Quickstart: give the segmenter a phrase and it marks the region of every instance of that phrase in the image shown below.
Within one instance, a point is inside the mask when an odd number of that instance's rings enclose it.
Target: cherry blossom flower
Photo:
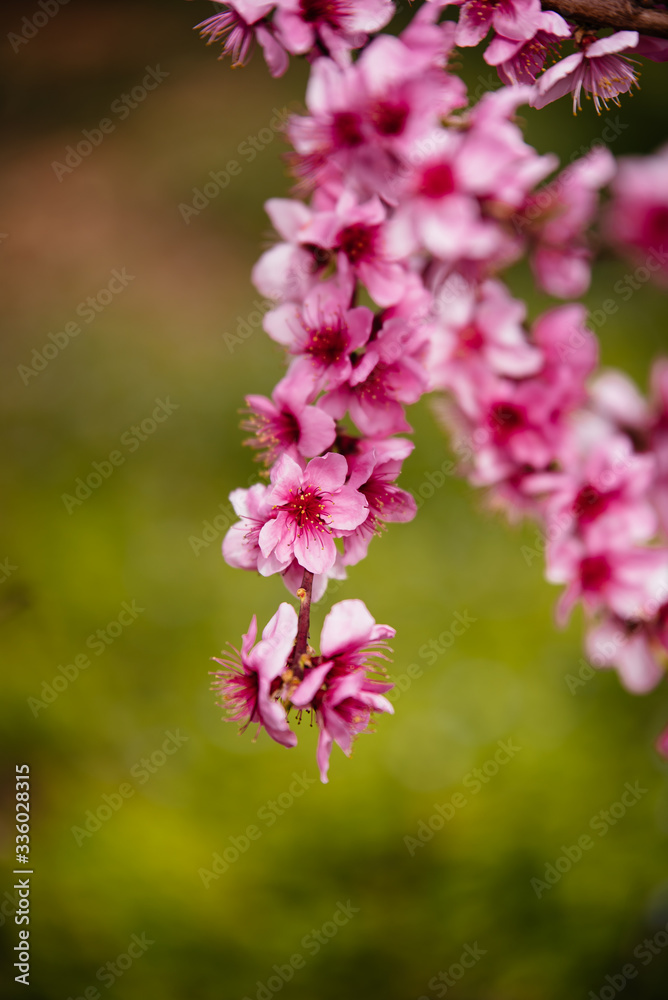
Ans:
[[[380,533],[386,522],[403,522],[412,520],[416,513],[416,506],[414,498],[395,484],[403,461],[413,448],[413,443],[404,439],[390,439],[371,448],[364,453],[348,457],[349,476],[348,485],[360,491],[368,502],[368,513],[365,521],[350,533],[344,535],[344,565],[354,565],[366,556],[368,547],[373,536]]]
[[[540,108],[573,91],[573,111],[581,110],[581,93],[583,89],[592,96],[596,112],[601,114],[601,107],[608,108],[608,100],[618,104],[618,95],[629,91],[636,82],[636,72],[629,61],[618,53],[633,49],[638,41],[638,33],[634,31],[619,31],[607,37],[598,39],[594,35],[586,36],[581,43],[581,51],[568,56],[550,68],[538,79],[536,95],[532,101],[533,107]]]
[[[287,347],[291,353],[299,356],[292,364],[287,377],[290,382],[301,384],[304,388],[303,397],[314,397],[321,388],[338,386],[350,378],[353,368],[350,355],[365,345],[371,333],[373,318],[371,310],[363,306],[349,308],[351,288],[347,281],[343,287],[332,282],[319,284],[307,294],[300,308],[288,302],[267,313],[264,318],[264,328],[272,338]]]
[[[252,54],[257,40],[260,44],[272,76],[279,77],[288,69],[288,57],[284,47],[277,40],[268,17],[276,6],[276,2],[265,2],[261,0],[213,0],[222,6],[223,10],[197,25],[201,35],[208,39],[208,44],[222,41],[223,49],[220,59],[229,54],[235,67],[246,65]]]
[[[594,216],[598,203],[598,191],[612,179],[616,170],[614,158],[606,148],[596,148],[586,156],[572,164],[548,185],[528,198],[522,213],[522,228],[535,244],[530,264],[538,283],[546,292],[561,298],[579,297],[587,290],[590,281],[592,252],[584,233]]]
[[[395,8],[391,0],[358,0],[353,4],[345,0],[276,0],[277,11],[275,18],[276,30],[281,41],[292,54],[309,53],[319,45],[337,60],[345,61],[351,49],[362,47],[370,33],[380,31],[392,18]]]
[[[386,648],[385,640],[394,636],[395,630],[389,626],[377,625],[362,601],[353,599],[335,604],[324,620],[321,636],[322,663],[307,670],[303,679],[291,696],[291,702],[298,709],[312,708],[315,712],[319,731],[317,758],[322,783],[328,782],[329,757],[335,741],[349,757],[355,736],[368,729],[373,712],[386,712],[393,715],[393,706],[384,696],[394,685],[369,679],[366,674],[369,656],[385,655],[379,651]]]
[[[305,403],[294,382],[283,380],[273,391],[271,400],[259,395],[250,395],[245,398],[250,412],[242,427],[253,433],[253,437],[244,442],[261,453],[257,457],[270,466],[285,452],[295,458],[299,455],[306,458],[314,457],[328,450],[334,442],[336,435],[336,427],[333,419],[321,409]]]
[[[261,640],[255,645],[257,630],[256,615],[252,618],[248,632],[243,636],[241,652],[231,647],[232,652],[220,658],[212,658],[224,668],[216,672],[213,687],[222,697],[222,707],[227,708],[230,720],[243,722],[241,733],[253,722],[266,729],[272,739],[287,747],[296,745],[297,738],[288,725],[284,706],[272,696],[280,685],[279,677],[286,667],[286,663],[297,634],[297,614],[291,605],[283,603],[264,629]]]
[[[273,554],[281,563],[290,563],[294,557],[304,569],[314,573],[325,573],[334,565],[337,553],[332,536],[355,528],[364,521],[367,515],[368,505],[363,495],[353,488],[345,485],[347,466],[344,456],[330,452],[323,457],[312,459],[304,469],[285,453],[271,471],[271,487],[269,498],[276,516],[264,524],[258,536],[259,549],[266,558]]]
[[[461,7],[460,15],[456,34],[456,45],[463,47],[476,46],[487,34],[490,28],[507,39],[529,39],[535,32],[540,22],[541,8],[539,0],[433,0],[440,6],[456,5]]]
[[[641,694],[653,689],[665,675],[665,669],[659,658],[662,652],[665,659],[666,641],[660,641],[661,629],[657,625],[666,615],[668,605],[664,605],[656,620],[646,621],[626,621],[614,615],[609,615],[587,631],[586,648],[591,662],[600,667],[617,667],[622,683],[630,692]]]
[[[560,15],[552,11],[544,11],[537,16],[534,33],[530,37],[508,38],[498,33],[485,51],[484,59],[488,64],[496,67],[500,78],[504,84],[511,85],[522,83],[533,83],[542,69],[547,57],[557,51],[563,39],[571,36],[571,29]]]
[[[618,172],[612,186],[612,203],[607,219],[607,231],[611,239],[619,246],[631,251],[636,258],[642,262],[650,273],[665,280],[668,274],[668,144],[651,157],[628,157],[620,159]]]

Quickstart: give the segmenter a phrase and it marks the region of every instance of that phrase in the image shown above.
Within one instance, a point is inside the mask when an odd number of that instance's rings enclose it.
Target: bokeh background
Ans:
[[[362,597],[378,621],[397,626],[392,675],[403,680],[394,718],[383,717],[348,760],[335,748],[328,787],[315,782],[315,732],[302,724],[298,749],[288,751],[223,722],[209,690],[210,657],[241,636],[254,612],[264,623],[287,594],[281,582],[228,569],[220,555],[229,491],[254,479],[256,471],[237,425],[245,392],[268,393],[281,372],[281,354],[257,325],[250,269],[269,233],[262,202],[290,190],[281,136],[266,132],[275,110],[300,106],[307,74],[300,64],[274,82],[258,57],[243,71],[219,62],[190,29],[212,6],[178,0],[71,0],[15,52],[8,37],[38,5],[4,1],[0,15],[0,51],[5,129],[0,156],[0,261],[3,287],[2,398],[0,645],[2,664],[2,881],[3,994],[56,1000],[93,995],[170,1000],[264,1000],[279,993],[291,999],[355,997],[407,1000],[445,995],[432,979],[458,961],[467,946],[485,953],[446,995],[481,1000],[557,1000],[600,995],[630,961],[639,974],[624,984],[624,997],[664,998],[668,948],[644,966],[634,950],[668,923],[668,772],[651,747],[668,716],[665,685],[645,698],[630,697],[609,671],[572,686],[581,664],[581,620],[559,633],[552,624],[556,591],[543,582],[539,558],[527,564],[520,548],[535,544],[535,528],[510,529],[463,483],[449,476],[411,524],[394,526],[315,612],[315,633],[334,598]],[[603,361],[626,368],[644,388],[650,360],[665,347],[665,298],[646,285],[599,328]],[[32,788],[31,986],[15,986],[11,966],[18,933],[12,918],[14,763],[30,764]],[[613,153],[649,152],[665,138],[665,69],[649,65],[640,92],[608,115],[618,126]],[[568,161],[606,128],[589,104],[576,119],[567,100],[526,117],[529,140]],[[406,464],[404,485],[415,492],[448,453],[426,400],[411,411],[417,448]],[[529,882],[587,832],[595,846],[539,899]],[[187,224],[179,208],[234,158],[242,171]],[[115,126],[76,168],[57,177],[52,165],[107,116]],[[84,502],[68,509],[62,499],[117,449],[125,459]],[[603,837],[591,830],[592,818],[621,798],[626,781],[647,791]],[[27,384],[19,372],[68,322],[83,327]],[[459,790],[468,803],[421,848],[406,842]],[[476,620],[431,666],[418,650],[448,628],[457,611]],[[465,776],[494,758],[499,739],[522,749],[473,795]],[[144,79],[149,66],[169,75],[123,119],[109,108]],[[114,268],[134,277],[88,324],[76,308],[108,286]],[[586,301],[596,309],[629,266],[613,260],[601,263]],[[79,830],[124,783],[133,794],[88,837]],[[150,417],[160,398],[177,407],[132,449],[126,431]],[[311,932],[329,924],[341,902],[356,911],[315,953]],[[127,950],[133,935],[152,942],[118,977],[103,968]],[[218,878],[209,878],[216,853],[231,858],[250,824],[261,833]],[[473,91],[496,86],[495,73],[473,56],[464,67]],[[546,306],[520,266],[510,278],[534,314]],[[287,983],[270,978],[297,953],[305,962]],[[127,627],[115,626],[124,602],[142,609]],[[244,318],[253,331],[230,351],[229,338]],[[115,639],[101,650],[94,633],[111,623]],[[264,145],[253,160],[239,148],[251,136]],[[66,669],[84,654],[91,664],[69,681]],[[181,743],[168,757],[160,749],[171,732]],[[308,787],[294,797],[296,772]]]

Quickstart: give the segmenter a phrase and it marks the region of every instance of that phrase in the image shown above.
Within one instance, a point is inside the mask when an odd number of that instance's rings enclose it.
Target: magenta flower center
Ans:
[[[653,207],[648,213],[644,228],[645,229],[644,238],[651,248],[661,248],[668,239],[668,207],[664,206]]]
[[[409,109],[406,104],[395,104],[379,101],[376,105],[371,115],[371,119],[376,129],[381,135],[390,136],[400,135],[403,131],[408,117]]]
[[[425,168],[422,175],[418,191],[419,194],[430,199],[438,199],[452,193],[455,188],[454,177],[451,166],[445,162],[438,164],[433,164]]]
[[[316,328],[307,327],[308,341],[304,349],[305,353],[309,354],[315,361],[326,366],[334,365],[346,356],[349,341],[342,317],[338,317]]]
[[[324,23],[335,29],[340,27],[341,19],[343,13],[341,0],[300,0],[300,8],[304,21],[314,24],[319,22]]]
[[[339,233],[338,240],[339,248],[353,265],[354,264],[373,256],[378,231],[378,227],[371,227],[355,224],[345,228]]]
[[[483,347],[484,341],[483,335],[475,324],[471,323],[459,330],[458,335],[458,348],[456,354],[460,356],[465,356],[474,351],[478,351]]]
[[[489,418],[489,422],[491,426],[495,431],[500,439],[507,439],[514,433],[524,428],[526,425],[525,415],[522,409],[516,405],[511,403],[496,403],[491,408]]]
[[[364,140],[361,119],[357,113],[351,112],[337,112],[333,117],[332,127],[334,140],[338,146],[349,148],[353,148],[362,144]]]
[[[591,484],[586,484],[579,491],[573,503],[573,510],[580,522],[587,523],[594,521],[608,508],[613,494],[600,492],[596,487]]]
[[[580,576],[582,589],[585,591],[599,591],[604,584],[610,580],[612,574],[610,564],[606,556],[602,555],[584,557],[580,564]]]
[[[263,450],[264,454],[259,456],[267,464],[272,464],[283,451],[299,441],[300,435],[299,423],[293,413],[285,409],[273,415],[251,412],[248,419],[242,422],[242,428],[253,433],[254,437],[244,442],[250,447]]]
[[[367,402],[377,403],[386,401],[388,397],[388,388],[386,382],[388,370],[391,366],[379,364],[372,370],[364,381],[354,387],[355,393],[360,397],[365,398]]]
[[[299,533],[312,531],[330,530],[324,520],[325,496],[318,488],[312,485],[308,485],[299,489],[296,494],[279,508],[286,512],[290,518],[296,521]]]

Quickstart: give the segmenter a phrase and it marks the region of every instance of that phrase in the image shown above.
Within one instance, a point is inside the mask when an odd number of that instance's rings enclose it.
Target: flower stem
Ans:
[[[304,672],[301,658],[307,649],[310,624],[310,610],[313,579],[314,574],[308,570],[304,570],[301,588],[297,592],[300,602],[300,608],[298,620],[298,628],[295,649],[292,662],[292,668],[295,674],[302,679]]]

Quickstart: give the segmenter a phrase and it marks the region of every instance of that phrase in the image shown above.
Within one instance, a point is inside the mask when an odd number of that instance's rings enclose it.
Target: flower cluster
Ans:
[[[349,61],[351,51],[363,45],[369,34],[377,32],[387,24],[394,14],[394,4],[389,0],[359,0],[353,4],[344,0],[220,0],[214,0],[223,9],[198,25],[201,35],[210,43],[222,43],[222,56],[231,56],[234,66],[245,65],[250,58],[256,43],[260,43],[267,66],[273,76],[279,77],[287,71],[290,55],[305,55],[312,58],[324,53],[341,62]]]
[[[230,495],[239,520],[223,539],[223,555],[230,565],[267,576],[278,574],[301,602],[300,615],[283,603],[255,647],[255,618],[237,662],[225,660],[216,684],[236,720],[260,723],[278,743],[294,745],[286,711],[312,709],[320,730],[318,757],[324,781],[332,740],[349,753],[353,736],[367,727],[370,711],[391,711],[382,682],[368,679],[363,651],[395,633],[376,624],[359,600],[336,604],[324,624],[320,657],[307,645],[310,602],[366,556],[371,540],[389,522],[410,520],[416,513],[414,498],[396,484],[404,461],[413,449],[405,408],[428,392],[447,393],[439,408],[455,437],[465,474],[512,517],[533,516],[545,526],[548,580],[566,586],[557,611],[562,622],[578,600],[588,616],[588,644],[608,649],[613,636],[623,637],[597,662],[616,666],[632,690],[647,690],[663,676],[668,630],[668,548],[664,545],[668,470],[668,368],[656,368],[654,403],[647,405],[618,372],[590,382],[598,362],[597,343],[580,304],[558,304],[526,326],[526,309],[499,277],[506,268],[528,255],[538,285],[557,298],[579,297],[588,287],[594,246],[588,232],[597,213],[600,188],[614,181],[608,229],[623,245],[644,249],[666,227],[664,186],[645,183],[646,164],[625,164],[619,173],[609,152],[598,148],[549,180],[558,164],[526,143],[515,119],[516,109],[583,86],[604,101],[631,85],[620,69],[602,58],[620,50],[620,33],[598,41],[575,34],[580,51],[533,82],[549,48],[572,31],[557,14],[542,11],[538,0],[450,0],[425,3],[399,36],[366,37],[385,22],[390,4],[376,0],[356,5],[286,0],[268,3],[234,0],[203,29],[243,63],[257,37],[273,70],[285,68],[286,52],[308,54],[312,64],[304,114],[290,118],[287,128],[298,198],[272,199],[265,206],[279,238],[252,269],[255,287],[275,305],[263,318],[265,332],[285,349],[286,371],[269,398],[249,394],[243,426],[263,468],[264,480]],[[478,44],[492,26],[497,34],[488,52],[508,84],[470,107],[463,81],[449,69],[453,46]],[[459,23],[439,19],[450,2],[462,5]],[[601,87],[614,71],[614,93]]]
[[[263,631],[261,640],[256,643],[257,625],[255,615],[243,639],[241,651],[235,649],[225,658],[214,658],[223,668],[215,673],[214,689],[221,695],[221,706],[227,709],[230,719],[243,722],[243,730],[252,722],[265,729],[274,740],[288,748],[297,744],[297,737],[288,722],[288,711],[295,709],[298,723],[306,710],[315,716],[319,731],[317,759],[322,781],[327,783],[330,753],[334,742],[349,756],[354,738],[368,729],[373,713],[393,713],[393,707],[384,695],[392,688],[373,659],[385,659],[386,639],[394,637],[395,631],[389,625],[377,625],[362,601],[351,599],[335,604],[323,622],[319,656],[309,645],[300,653],[300,642],[303,632],[293,606],[283,602]]]
[[[439,8],[460,7],[454,42],[459,47],[477,47],[492,31],[493,37],[484,54],[487,64],[495,67],[503,84],[537,83],[531,104],[538,109],[569,93],[573,93],[573,111],[580,109],[582,92],[593,101],[597,113],[611,101],[618,104],[620,94],[629,93],[637,82],[637,55],[659,62],[668,59],[668,40],[641,35],[635,30],[622,30],[602,38],[590,29],[567,21],[553,10],[543,10],[540,0],[427,0]],[[567,39],[576,50],[564,58],[559,58],[562,46]],[[548,59],[557,60],[550,68],[544,69]]]

